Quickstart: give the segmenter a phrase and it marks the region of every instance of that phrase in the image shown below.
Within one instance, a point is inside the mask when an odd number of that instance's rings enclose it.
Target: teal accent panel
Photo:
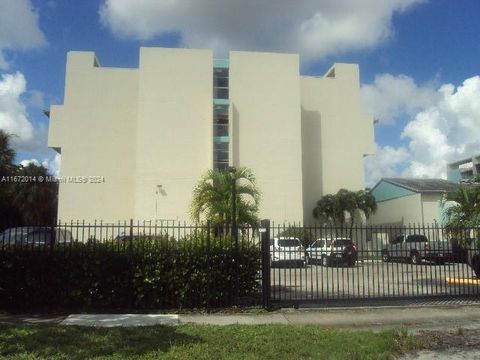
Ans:
[[[229,105],[229,99],[214,99],[214,101],[213,99],[214,105]]]
[[[215,137],[214,138],[214,142],[217,143],[228,143],[229,141],[229,136],[217,136]]]
[[[372,194],[375,198],[377,202],[385,201],[388,200],[416,194],[416,192],[412,191],[396,185],[389,183],[385,181],[382,181],[372,190]]]
[[[228,69],[229,67],[229,60],[227,59],[214,59],[213,63],[213,67],[216,68],[224,68]]]
[[[458,183],[462,180],[462,177],[460,171],[457,169],[453,170],[448,170],[447,173],[447,180]]]

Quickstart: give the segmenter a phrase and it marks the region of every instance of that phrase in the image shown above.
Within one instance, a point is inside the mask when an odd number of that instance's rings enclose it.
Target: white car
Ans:
[[[349,238],[334,237],[334,238],[319,238],[306,249],[306,260],[307,264],[311,264],[319,262],[324,266],[329,266],[333,264],[345,264],[349,266],[355,266],[358,254],[355,243]]]
[[[270,245],[270,257],[271,265],[280,264],[280,263],[285,264],[298,264],[301,266],[305,266],[305,250],[301,243],[300,239],[293,237],[277,237],[272,239]]]

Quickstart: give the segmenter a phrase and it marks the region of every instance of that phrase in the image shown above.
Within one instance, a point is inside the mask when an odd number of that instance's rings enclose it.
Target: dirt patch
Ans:
[[[454,348],[463,348],[480,347],[480,329],[465,329],[459,328],[452,331],[445,331],[421,330],[416,333],[414,337],[419,347],[423,349],[436,350]]]

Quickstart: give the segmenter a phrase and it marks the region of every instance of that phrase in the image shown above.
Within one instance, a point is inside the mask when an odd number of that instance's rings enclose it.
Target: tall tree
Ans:
[[[346,189],[341,189],[335,194],[329,194],[324,196],[317,202],[317,206],[313,209],[313,214],[315,218],[324,222],[331,222],[335,226],[339,226],[344,227],[347,222],[347,213],[350,220],[350,228],[353,229],[354,222],[360,213],[363,213],[366,218],[376,211],[377,205],[374,197],[370,192],[363,190],[354,192]]]
[[[194,221],[208,220],[218,228],[232,223],[233,194],[232,185],[235,177],[236,191],[236,221],[239,226],[246,225],[256,225],[258,221],[258,207],[260,199],[260,193],[257,187],[253,172],[246,167],[237,168],[234,173],[216,170],[210,170],[202,177],[193,190],[193,198],[190,211],[191,216]]]
[[[336,227],[339,223],[344,223],[344,213],[341,209],[338,199],[335,195],[331,194],[327,194],[317,201],[316,206],[313,211],[313,215],[316,219],[326,223],[331,222]]]
[[[362,190],[356,192],[357,204],[358,209],[363,213],[366,219],[368,219],[371,215],[375,213],[377,209],[377,204],[375,198],[370,191]]]
[[[445,210],[446,220],[446,227],[448,231],[462,243],[464,244],[471,241],[471,237],[478,239],[480,239],[480,232],[477,230],[480,225],[480,185],[476,184],[470,185],[460,185],[455,193],[453,192],[446,195],[445,202],[451,202],[451,205]],[[475,229],[472,234],[471,232],[471,230]]]
[[[56,221],[57,204],[58,184],[55,182],[49,182],[45,181],[48,175],[47,169],[42,166],[38,166],[32,163],[25,166],[19,166],[16,175],[25,180],[24,182],[14,182],[12,187],[13,191],[12,201],[14,206],[20,213],[23,224],[36,225],[54,225]]]
[[[12,183],[9,178],[14,175],[16,171],[16,167],[14,164],[15,152],[10,145],[11,136],[4,131],[0,129],[0,231],[5,228],[11,225],[15,225],[20,222],[18,211],[12,206]]]

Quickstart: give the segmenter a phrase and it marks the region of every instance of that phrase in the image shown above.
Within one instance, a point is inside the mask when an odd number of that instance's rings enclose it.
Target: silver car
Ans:
[[[335,264],[345,264],[349,266],[354,266],[357,260],[358,253],[354,242],[350,238],[334,237],[332,238],[321,238],[312,243],[306,250],[307,260],[307,264],[320,263],[324,266],[329,266]]]

